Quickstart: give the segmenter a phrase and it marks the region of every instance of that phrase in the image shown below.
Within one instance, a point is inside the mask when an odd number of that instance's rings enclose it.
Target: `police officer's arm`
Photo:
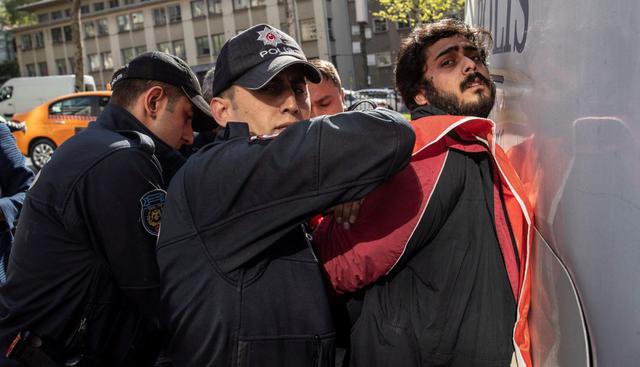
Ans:
[[[284,198],[299,194],[307,194],[332,197],[323,210],[334,205],[359,199],[378,185],[406,166],[409,161],[415,139],[415,135],[409,123],[397,112],[381,109],[369,111],[355,111],[315,118],[308,121],[299,122],[289,127],[260,151],[259,161],[267,164],[253,167],[255,174],[275,177],[261,184],[273,184],[273,193]],[[283,180],[281,184],[272,180]],[[277,200],[272,197],[268,200]]]
[[[338,203],[360,199],[407,164],[413,148],[415,136],[408,122],[399,114],[386,110],[351,112],[299,122],[289,127],[273,140],[249,139],[243,138],[224,144],[218,152],[215,146],[208,147],[215,155],[204,152],[189,165],[185,177],[186,199],[170,197],[169,201],[182,208],[186,200],[191,207],[183,213],[191,213],[199,231],[206,232],[205,237],[212,236],[210,242],[223,241],[234,246],[211,246],[211,254],[224,272],[235,269],[262,252],[294,226]],[[160,245],[168,245],[186,232],[177,226],[161,236]],[[172,185],[180,184],[174,178]]]
[[[14,138],[4,124],[0,124],[0,230],[12,229],[23,203],[25,197],[25,193],[33,180],[33,172],[25,166],[25,159],[19,151]]]
[[[112,276],[126,295],[138,305],[142,313],[154,318],[159,300],[158,290],[159,277],[155,254],[155,247],[157,236],[153,233],[155,216],[160,212],[151,213],[157,203],[153,202],[144,210],[141,200],[153,195],[161,187],[162,179],[159,169],[146,152],[136,148],[128,148],[113,153],[94,167],[91,174],[85,177],[80,191],[85,198],[81,201],[93,241],[97,246],[96,250],[102,252]]]
[[[325,219],[318,227],[314,234],[314,241],[320,262],[322,263],[330,283],[336,293],[351,293],[376,281],[381,277],[401,268],[437,234],[459,201],[465,181],[464,176],[465,165],[460,160],[445,153],[439,153],[422,159],[418,167],[415,161],[367,196],[361,209],[358,221],[347,231],[331,217]],[[446,148],[436,150],[444,152]]]

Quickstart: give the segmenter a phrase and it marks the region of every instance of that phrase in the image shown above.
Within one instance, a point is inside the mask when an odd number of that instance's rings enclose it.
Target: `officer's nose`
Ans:
[[[293,88],[289,88],[286,92],[285,100],[283,101],[282,108],[282,113],[289,113],[293,115],[297,115],[300,113],[300,109],[298,105],[298,102],[296,98],[296,94]]]
[[[185,124],[185,127],[183,131],[183,139],[185,143],[189,145],[193,144],[194,136],[192,123],[190,122],[189,122]]]

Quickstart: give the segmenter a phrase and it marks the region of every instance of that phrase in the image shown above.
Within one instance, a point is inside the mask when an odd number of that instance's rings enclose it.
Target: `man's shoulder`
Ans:
[[[104,159],[106,159],[115,152],[119,152],[118,156],[130,156],[134,161],[138,157],[148,156],[149,158],[153,155],[155,147],[152,139],[144,134],[133,131],[115,131],[99,128],[93,128],[85,130],[69,139],[57,149],[54,155],[48,165],[54,166],[61,165],[65,167],[67,171],[76,167],[81,170],[89,169],[93,165]],[[142,151],[143,155],[139,154]]]
[[[155,145],[152,138],[140,132],[132,130],[120,130],[116,131],[98,126],[93,126],[84,130],[64,143],[70,149],[76,149],[79,147],[86,147],[90,150],[98,151],[114,151],[125,148],[138,148],[153,155],[155,149]]]
[[[155,165],[153,158],[153,146],[147,142],[135,140],[113,131],[102,129],[88,129],[68,140],[58,148],[52,158],[43,168],[36,183],[30,191],[34,197],[42,194],[49,195],[56,192],[64,197],[85,177],[106,174],[116,174],[130,166],[133,170],[142,165]]]

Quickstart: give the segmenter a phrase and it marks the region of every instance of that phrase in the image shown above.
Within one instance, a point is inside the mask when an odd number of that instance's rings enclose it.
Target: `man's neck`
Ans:
[[[423,106],[419,106],[411,111],[411,118],[412,120],[416,120],[423,117],[439,115],[448,115],[448,113],[436,107],[429,105],[421,105]]]

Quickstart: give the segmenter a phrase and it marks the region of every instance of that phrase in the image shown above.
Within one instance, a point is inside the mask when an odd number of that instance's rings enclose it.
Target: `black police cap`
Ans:
[[[142,54],[136,57],[123,67],[117,70],[113,75],[110,83],[113,88],[119,82],[125,79],[142,79],[159,81],[179,87],[194,105],[193,130],[199,132],[212,130],[217,126],[210,112],[209,104],[204,100],[198,80],[196,76],[188,65],[181,59],[173,55],[158,51],[150,51]]]
[[[301,65],[308,80],[314,83],[319,83],[322,78],[320,73],[313,65],[309,63],[300,47],[294,39],[285,33],[269,25],[260,24],[245,30],[227,41],[222,48],[216,62],[212,88],[213,96],[217,96],[222,92],[235,84],[245,88],[253,90],[260,89],[279,73],[288,67],[297,64]]]

